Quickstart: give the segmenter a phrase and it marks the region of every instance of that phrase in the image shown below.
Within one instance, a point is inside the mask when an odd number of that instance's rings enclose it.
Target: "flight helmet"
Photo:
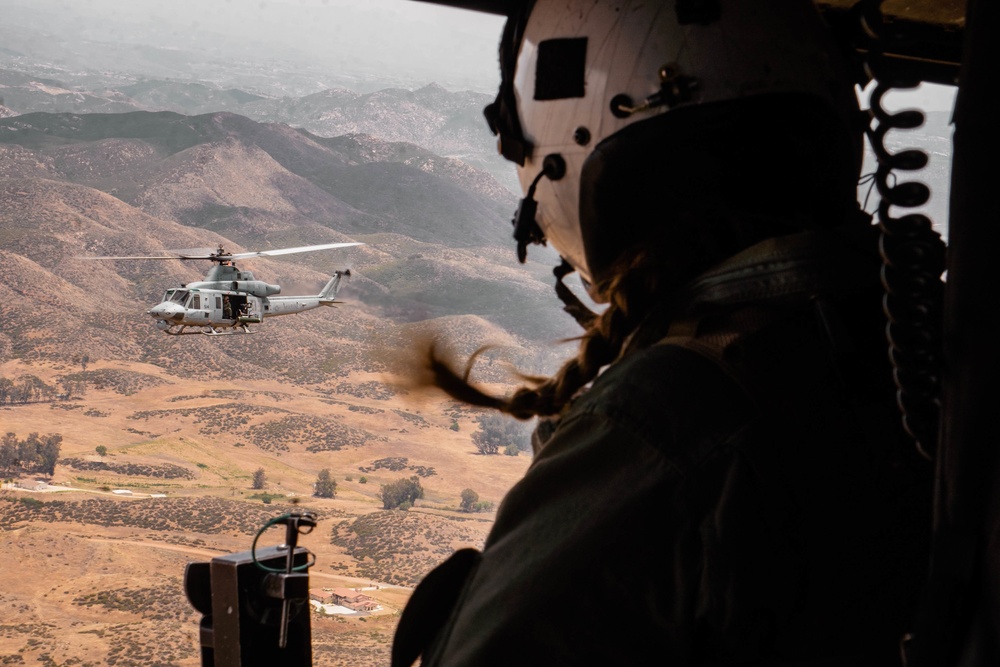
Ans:
[[[624,246],[640,244],[650,225],[668,224],[671,197],[685,197],[688,191],[711,200],[716,189],[735,199],[759,196],[763,181],[755,179],[752,166],[703,159],[714,150],[725,155],[733,141],[797,120],[796,133],[823,133],[825,142],[837,148],[845,189],[853,194],[861,159],[855,91],[823,20],[810,0],[533,0],[510,14],[500,45],[502,85],[495,102],[486,108],[486,118],[499,140],[499,152],[516,163],[524,198],[514,219],[520,261],[530,243],[550,243],[589,285],[605,278]],[[760,143],[746,159],[756,160],[762,151],[782,151],[784,146]],[[732,138],[712,128],[742,127]],[[784,118],[775,108],[796,108]],[[805,147],[799,152],[807,156],[815,152]]]

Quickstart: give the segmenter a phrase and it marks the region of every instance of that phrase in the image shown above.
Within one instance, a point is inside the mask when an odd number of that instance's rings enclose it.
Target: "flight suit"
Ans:
[[[898,665],[899,639],[908,628],[927,563],[932,471],[902,434],[884,347],[874,230],[856,228],[794,235],[760,243],[697,278],[684,293],[684,308],[660,319],[654,312],[619,360],[606,369],[557,421],[543,422],[535,434],[539,447],[530,468],[504,499],[483,550],[463,549],[425,578],[403,612],[393,650],[393,665],[409,665],[422,653],[422,665],[853,665]]]

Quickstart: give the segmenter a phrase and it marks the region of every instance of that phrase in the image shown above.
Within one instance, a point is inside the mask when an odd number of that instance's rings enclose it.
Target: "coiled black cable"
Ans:
[[[880,232],[879,249],[883,263],[881,279],[884,290],[883,309],[887,319],[886,332],[898,403],[904,429],[913,439],[919,452],[930,460],[934,456],[938,437],[942,352],[943,274],[945,267],[945,245],[928,217],[920,213],[906,213],[898,218],[892,215],[891,208],[917,208],[930,200],[930,190],[925,184],[914,181],[896,183],[896,172],[921,170],[928,164],[927,154],[919,149],[907,149],[892,154],[885,145],[889,131],[915,129],[924,123],[924,114],[914,109],[891,113],[881,104],[888,91],[916,88],[917,83],[879,75],[880,46],[887,37],[881,19],[881,0],[867,3],[863,17],[866,31],[873,39],[867,65],[876,82],[870,98],[870,111],[877,126],[868,128],[867,135],[878,164],[874,179],[880,198],[877,219]]]

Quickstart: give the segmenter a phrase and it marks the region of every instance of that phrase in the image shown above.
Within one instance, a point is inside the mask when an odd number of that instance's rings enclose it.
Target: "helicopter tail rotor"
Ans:
[[[343,277],[350,277],[350,270],[335,272],[334,276],[329,280],[319,295],[319,303],[322,305],[331,306],[337,303],[336,296],[341,284]]]

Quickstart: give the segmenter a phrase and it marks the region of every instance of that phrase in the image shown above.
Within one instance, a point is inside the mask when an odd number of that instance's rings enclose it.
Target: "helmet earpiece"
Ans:
[[[544,176],[553,181],[558,181],[566,174],[565,160],[559,154],[551,154],[545,157],[542,168],[529,187],[525,197],[520,200],[518,208],[512,221],[514,229],[513,236],[517,243],[517,256],[520,263],[525,263],[527,254],[527,246],[531,244],[546,245],[546,238],[536,219],[537,211],[537,203],[534,198],[535,193],[538,183]]]

